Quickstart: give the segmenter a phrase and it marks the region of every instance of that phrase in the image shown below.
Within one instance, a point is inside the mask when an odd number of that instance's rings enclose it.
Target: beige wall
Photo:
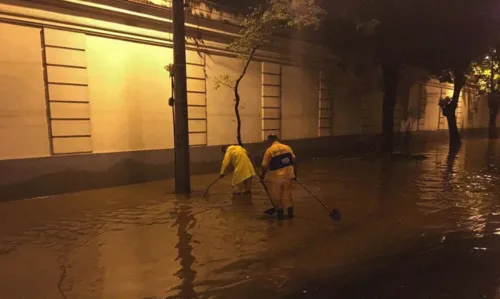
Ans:
[[[333,130],[333,135],[338,136],[345,135],[360,134],[360,113],[361,98],[359,94],[355,92],[355,87],[346,85],[336,85],[333,90],[334,95],[333,97],[334,101]]]
[[[88,79],[86,59],[86,36],[81,33],[43,28],[43,50],[45,54],[44,66],[47,72],[47,84],[50,115],[51,133],[53,154],[71,154],[92,152],[90,105],[88,95]]]
[[[362,129],[362,134],[377,134],[381,133],[382,129],[382,111],[383,93],[380,91],[373,91],[363,95],[361,101],[362,99],[362,104],[361,109],[364,105],[366,109],[363,113],[367,113],[368,115],[367,125]]]
[[[422,85],[418,83],[417,83],[415,84],[414,84],[410,87],[408,105],[408,109],[411,109],[414,114],[417,115],[421,106],[421,105],[425,104],[425,95],[423,91]]]
[[[318,137],[319,100],[319,70],[312,70],[296,67],[284,66],[282,70],[282,138],[287,139],[313,138]]]
[[[283,68],[280,64],[267,62],[263,62],[261,65],[261,83],[260,90],[261,94],[262,116],[262,140],[266,140],[269,134],[275,134],[281,138],[283,133],[282,126],[282,106],[283,92],[282,94],[283,86],[282,82],[283,72]]]
[[[443,116],[438,103],[440,98],[448,97],[452,97],[453,93],[453,86],[449,84],[441,84],[436,80],[432,80],[422,85],[421,83],[416,83],[411,87],[410,92],[409,106],[413,109],[414,113],[419,116],[419,123],[418,130],[422,131],[448,130],[448,126],[446,118]],[[464,129],[471,128],[467,122],[467,111],[468,107],[465,101],[466,97],[465,96],[466,91],[464,91],[461,96],[457,110],[457,123],[460,128]]]
[[[163,67],[172,62],[172,50],[169,46],[170,33],[121,24],[121,19],[95,20],[85,13],[80,16],[45,10],[43,4],[34,4],[33,10],[16,5],[0,4],[5,14],[0,13],[3,19],[18,13],[35,22],[39,22],[40,28],[0,23],[0,138],[4,141],[0,149],[0,159],[9,159],[50,156],[50,146],[45,89],[50,99],[50,116],[60,120],[50,120],[53,147],[56,154],[90,152],[98,153],[173,148],[173,132],[172,109],[167,105],[171,92],[169,74]],[[312,46],[291,41],[287,43],[294,66],[287,66],[266,62],[252,62],[240,87],[243,143],[259,142],[266,134],[262,130],[277,125],[283,139],[313,138],[319,136],[320,112],[319,70],[306,70],[303,65],[312,65],[310,61],[304,61],[304,52],[314,52],[316,63],[322,59],[321,50]],[[236,122],[234,114],[234,95],[230,88],[223,86],[217,90],[214,86],[214,78],[226,74],[235,79],[240,73],[241,63],[238,59],[214,55],[202,56],[188,50],[187,57],[190,144],[200,146],[236,143]],[[328,93],[332,109],[331,131],[333,135],[375,134],[381,131],[382,94],[376,78],[361,79],[342,73],[331,77],[331,89]],[[437,102],[442,91],[435,81],[420,89],[414,86],[410,89],[410,106],[422,111],[421,130],[447,129],[446,119],[441,116]],[[468,107],[464,106],[460,115],[463,128],[487,127],[488,119],[487,99],[480,99],[472,121],[468,122]],[[44,28],[45,48],[42,47],[41,31],[44,25],[41,16],[60,26],[59,30]],[[43,50],[46,54],[48,84],[45,88]],[[452,94],[451,86],[445,86],[443,96]]]
[[[0,159],[8,159],[49,156],[50,152],[48,133],[46,102],[42,62],[41,28],[27,27],[0,23],[0,144]]]
[[[220,88],[216,88],[215,80],[222,75],[227,75],[234,81],[240,74],[242,69],[242,65],[240,61],[234,58],[215,56],[207,56],[206,60],[208,80],[207,85],[208,89],[207,94],[208,137],[208,145],[212,145],[233,144],[237,142],[236,137],[236,119],[234,111],[234,95],[232,89],[227,86],[220,85]],[[257,62],[252,62],[249,67],[247,73],[243,79],[239,88],[241,97],[240,110],[242,122],[242,138],[244,143],[261,142],[261,96],[260,92],[261,80],[261,64]]]
[[[191,146],[207,146],[207,83],[205,71],[206,67],[206,58],[204,54],[193,51],[187,51],[186,54],[187,90],[188,114],[189,138],[189,142]]]
[[[119,151],[161,149],[173,147],[172,111],[168,104],[171,89],[169,75],[164,66],[172,62],[172,50],[167,48],[92,36],[87,36],[87,51],[92,129],[92,137],[94,152],[114,152]]]
[[[475,128],[486,128],[488,127],[489,117],[488,102],[488,98],[485,96],[483,96],[478,99],[476,104],[475,104],[477,109],[473,116],[473,124]],[[496,124],[500,125],[498,122]]]
[[[319,109],[318,114],[319,118],[318,123],[318,134],[320,137],[327,136],[331,136],[333,133],[333,119],[334,111],[332,87],[333,86],[331,76],[324,70],[320,72],[319,85],[319,98],[318,103]]]

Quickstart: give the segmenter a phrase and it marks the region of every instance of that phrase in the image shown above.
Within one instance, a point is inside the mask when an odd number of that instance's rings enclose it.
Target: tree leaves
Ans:
[[[240,36],[228,45],[228,49],[236,53],[237,57],[243,62],[243,67],[237,79],[234,80],[227,75],[222,75],[215,81],[218,87],[223,85],[232,87],[235,97],[235,113],[237,121],[237,136],[238,144],[242,145],[241,126],[241,120],[239,112],[241,98],[239,94],[239,89],[240,83],[246,74],[249,66],[254,57],[257,50],[264,45],[266,41],[272,38],[276,30],[284,28],[298,30],[311,27],[317,28],[321,20],[325,13],[315,2],[315,0],[267,0],[265,4],[255,7],[244,19],[241,24]]]
[[[477,85],[480,92],[489,94],[500,91],[500,59],[495,48],[491,47],[489,51],[485,56],[482,61],[476,62],[472,62],[471,67],[471,73],[474,77]]]
[[[238,57],[243,60],[253,59],[249,55],[256,49],[262,46],[266,40],[272,37],[273,33],[278,29],[286,28],[298,30],[306,28],[318,28],[326,12],[312,0],[268,0],[265,4],[255,7],[245,18],[241,24],[240,36],[231,43],[228,48],[238,54]]]

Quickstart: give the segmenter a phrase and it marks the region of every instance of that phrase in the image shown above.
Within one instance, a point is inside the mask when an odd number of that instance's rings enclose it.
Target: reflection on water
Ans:
[[[189,200],[166,193],[172,182],[161,182],[0,204],[0,287],[3,298],[61,298],[422,298],[499,298],[500,274],[500,149],[496,141],[468,140],[458,153],[448,153],[446,145],[427,146],[425,160],[355,159],[320,159],[301,164],[301,182],[330,206],[340,209],[344,216],[341,223],[333,223],[325,211],[305,192],[297,188],[294,192],[297,216],[293,221],[277,222],[261,213],[270,206],[265,193],[256,182],[252,196],[232,196],[229,178],[215,185],[207,198],[202,199],[204,188],[213,180],[213,176],[193,177],[194,192]]]
[[[176,210],[177,216],[173,226],[177,226],[177,230],[178,242],[176,246],[178,250],[177,260],[179,261],[181,267],[175,275],[181,280],[181,287],[179,297],[182,298],[196,298],[196,294],[194,290],[193,283],[196,277],[196,272],[192,268],[195,261],[195,257],[192,254],[193,247],[191,245],[193,235],[189,233],[189,229],[192,229],[196,224],[196,220],[194,216],[191,212],[191,207],[187,204],[180,204],[176,202]]]

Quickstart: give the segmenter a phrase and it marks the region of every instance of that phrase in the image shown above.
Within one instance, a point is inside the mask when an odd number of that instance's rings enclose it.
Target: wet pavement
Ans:
[[[261,213],[270,206],[263,189],[255,182],[253,197],[231,197],[230,177],[215,185],[207,198],[202,199],[204,189],[217,175],[193,176],[193,193],[190,199],[169,194],[173,181],[159,182],[20,201],[0,203],[0,298],[83,298],[137,299],[178,298],[491,298],[500,298],[500,141],[467,140],[455,158],[447,157],[447,145],[430,145],[418,150],[427,156],[427,160],[392,160],[383,158],[322,158],[302,163],[300,180],[328,204],[341,210],[344,216],[340,223],[334,223],[323,208],[303,190],[295,187],[296,219],[277,222]]]

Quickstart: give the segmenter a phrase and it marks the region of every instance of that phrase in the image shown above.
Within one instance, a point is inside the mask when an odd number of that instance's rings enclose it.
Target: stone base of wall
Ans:
[[[173,156],[173,150],[157,150],[115,153],[76,155],[0,161],[0,201],[4,201],[44,196],[87,190],[153,181],[172,177],[174,173]],[[378,135],[357,136],[339,136],[308,139],[292,140],[285,142],[292,147],[299,159],[346,154],[358,154],[364,152],[375,152],[378,148]],[[208,147],[197,147],[191,148],[191,174],[202,174],[218,172],[222,158],[222,154],[218,145]],[[428,141],[447,140],[447,131],[415,133],[414,143],[422,143]],[[245,145],[257,165],[260,163],[265,147],[263,143]],[[464,132],[464,136],[487,136],[487,132],[483,130],[472,130]]]

